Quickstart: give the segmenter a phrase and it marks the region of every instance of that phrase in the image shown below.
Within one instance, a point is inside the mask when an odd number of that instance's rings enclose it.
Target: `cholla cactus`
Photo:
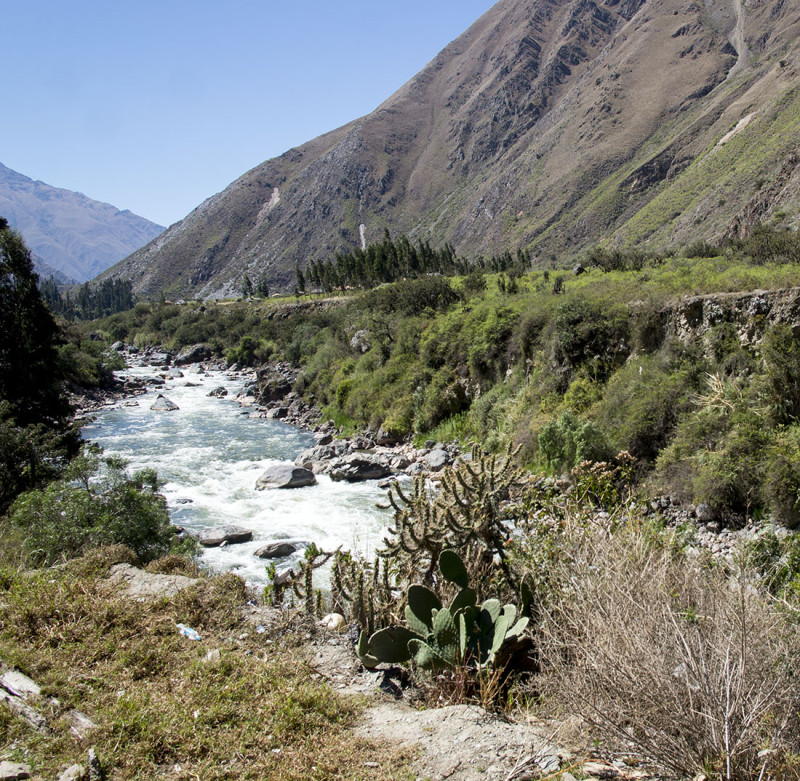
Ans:
[[[350,552],[336,551],[331,573],[333,608],[347,616],[361,627],[372,633],[377,625],[383,625],[392,620],[391,612],[394,601],[388,567],[380,558],[372,564],[360,559],[354,558]]]
[[[440,491],[434,499],[423,477],[417,477],[412,494],[407,495],[396,484],[390,489],[389,502],[394,511],[394,522],[378,555],[388,559],[411,580],[418,574],[424,584],[433,585],[438,555],[445,549],[459,551],[473,575],[477,575],[483,564],[497,556],[507,579],[512,579],[506,563],[506,542],[508,534],[503,524],[502,501],[507,498],[511,488],[520,482],[522,471],[512,463],[516,452],[509,449],[505,456],[485,454],[479,445],[473,445],[471,461],[462,461],[459,466],[443,472]]]
[[[320,590],[315,591],[313,585],[313,572],[327,563],[339,551],[326,552],[319,549],[316,545],[312,544],[305,551],[304,559],[299,562],[300,571],[294,575],[291,585],[294,594],[303,601],[306,611],[310,616],[322,617],[322,594]]]

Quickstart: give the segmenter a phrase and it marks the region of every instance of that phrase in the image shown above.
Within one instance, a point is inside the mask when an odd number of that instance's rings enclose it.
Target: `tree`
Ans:
[[[53,423],[64,419],[71,411],[60,384],[61,378],[57,363],[56,346],[59,340],[59,329],[41,297],[38,287],[38,276],[34,273],[30,253],[19,234],[11,229],[5,219],[0,218],[0,401],[8,401],[18,425]]]
[[[55,476],[77,450],[79,437],[71,422],[72,411],[62,387],[63,376],[56,348],[59,338],[59,329],[41,297],[29,250],[18,233],[9,228],[7,221],[0,217],[0,513],[4,512],[17,494]]]

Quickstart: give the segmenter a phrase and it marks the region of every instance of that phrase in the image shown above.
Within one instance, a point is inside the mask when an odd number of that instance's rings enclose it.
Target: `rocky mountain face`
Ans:
[[[53,187],[40,181],[35,181],[0,164],[0,213],[12,227],[21,232],[34,257],[36,271],[43,276],[55,275],[60,281],[85,282],[146,244],[162,232],[164,228],[126,210],[121,211],[108,204],[93,200],[80,193]]]
[[[244,273],[255,279],[266,273],[273,287],[291,287],[295,266],[383,238],[384,229],[440,244],[448,240],[466,257],[525,247],[541,262],[568,262],[579,250],[600,242],[664,247],[678,243],[745,233],[758,221],[793,223],[798,216],[800,123],[799,54],[800,14],[792,0],[502,0],[374,112],[254,168],[109,272],[133,280],[139,294],[204,297],[238,293]]]

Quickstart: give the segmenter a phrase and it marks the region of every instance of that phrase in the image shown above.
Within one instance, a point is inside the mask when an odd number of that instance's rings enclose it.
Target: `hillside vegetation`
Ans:
[[[521,459],[534,469],[566,474],[583,460],[608,461],[624,450],[635,459],[637,475],[653,491],[670,493],[686,502],[706,502],[723,511],[766,513],[793,524],[797,519],[800,388],[800,352],[793,332],[799,312],[789,304],[759,303],[771,312],[738,312],[748,305],[746,291],[787,289],[800,285],[798,242],[792,233],[760,229],[746,241],[728,243],[724,251],[701,243],[682,253],[664,256],[596,249],[585,256],[586,273],[548,271],[487,273],[478,268],[465,277],[423,276],[340,297],[176,305],[139,303],[134,310],[92,324],[110,339],[127,339],[140,346],[160,344],[175,348],[203,341],[233,361],[250,364],[281,358],[302,368],[296,389],[341,425],[433,439],[479,441],[490,451],[519,446]],[[685,313],[700,305],[700,322],[687,324]],[[702,314],[703,307],[718,308],[717,314]],[[745,299],[725,294],[745,291]],[[717,294],[710,300],[689,298]]]

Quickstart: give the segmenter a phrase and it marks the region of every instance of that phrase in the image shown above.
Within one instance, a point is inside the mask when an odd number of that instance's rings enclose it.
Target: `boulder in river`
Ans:
[[[211,397],[215,397],[220,398],[224,397],[228,395],[227,389],[223,386],[218,386],[211,390],[207,395]]]
[[[174,411],[179,410],[179,406],[161,394],[159,394],[155,402],[151,405],[150,409],[156,411]]]
[[[331,462],[335,459],[346,454],[349,450],[349,444],[343,440],[336,440],[328,445],[320,445],[304,450],[296,457],[295,462],[296,465],[312,470],[315,474],[325,473],[328,469]]]
[[[252,531],[236,525],[222,525],[205,530],[199,534],[198,539],[199,543],[205,547],[216,547],[224,544],[234,544],[247,542],[251,540],[253,535]]]
[[[256,490],[297,488],[316,484],[316,479],[312,471],[303,467],[290,464],[281,463],[268,467],[256,481]]]
[[[211,348],[204,344],[196,344],[182,350],[175,359],[174,362],[177,365],[183,365],[200,363],[209,360],[212,356]]]
[[[347,455],[332,462],[329,470],[330,478],[337,481],[356,482],[385,478],[391,473],[390,467],[373,454],[359,452]]]
[[[298,545],[291,542],[284,541],[280,542],[270,543],[257,550],[255,555],[260,558],[265,559],[270,559],[283,558],[295,553],[298,549]]]
[[[434,449],[423,458],[429,470],[434,471],[439,471],[450,463],[450,457],[447,451],[443,449]]]

